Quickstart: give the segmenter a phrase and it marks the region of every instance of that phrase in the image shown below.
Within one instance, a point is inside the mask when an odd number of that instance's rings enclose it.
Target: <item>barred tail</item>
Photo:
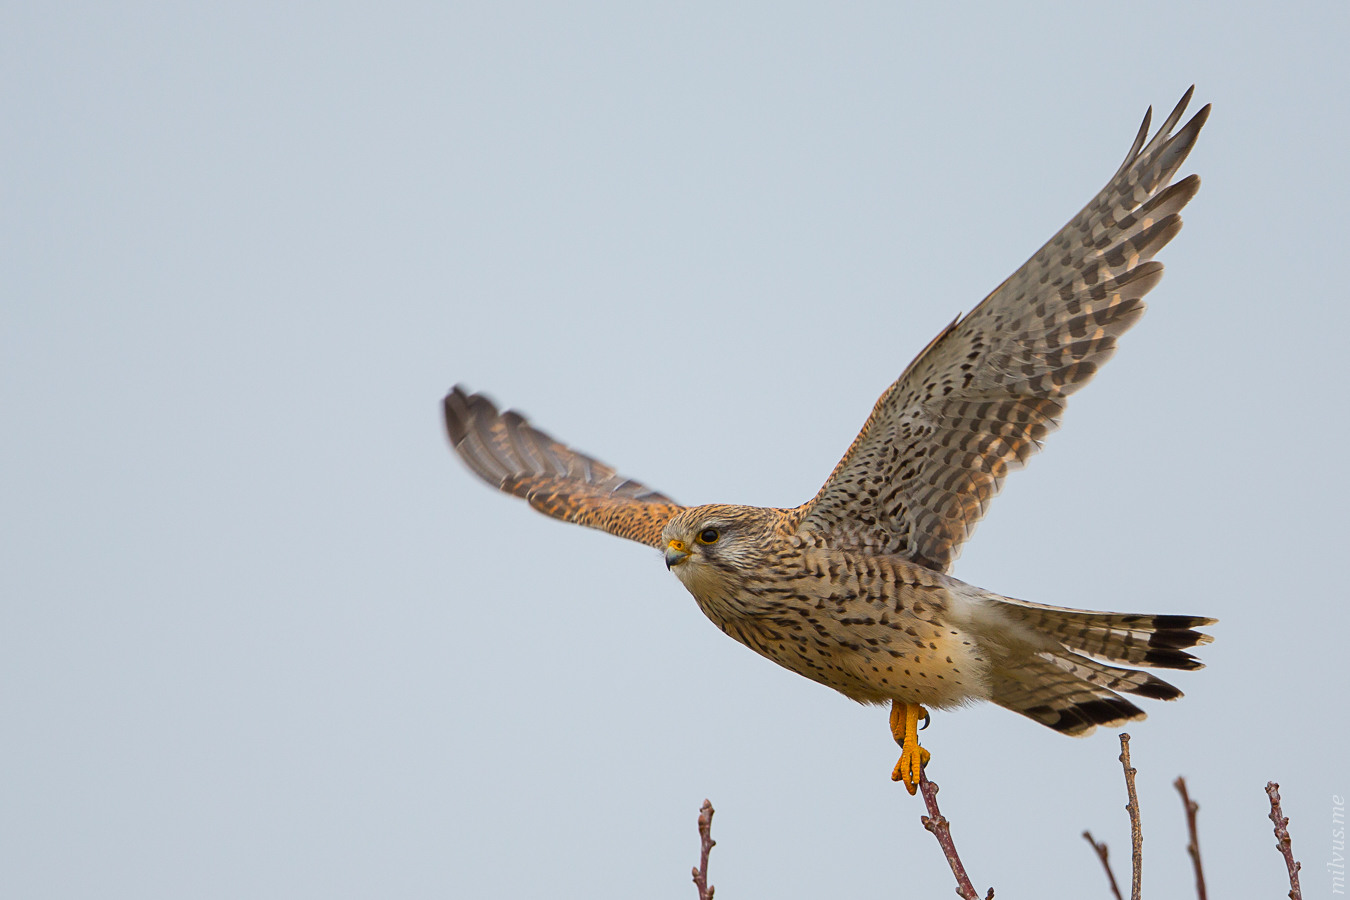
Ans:
[[[1213,637],[1193,629],[1217,623],[1217,619],[1195,616],[1106,613],[1049,606],[1010,598],[1000,598],[999,611],[1005,619],[1021,624],[1073,651],[1108,662],[1151,667],[1191,670],[1204,667],[1187,649],[1212,642]]]
[[[1179,699],[1183,692],[1148,672],[1122,668],[1108,663],[1191,670],[1204,666],[1184,649],[1212,642],[1212,637],[1193,629],[1217,622],[1212,618],[1189,616],[1103,613],[1059,608],[1003,597],[997,608],[1008,623],[1023,626],[1036,649],[1012,653],[991,671],[992,701],[1070,736],[1089,735],[1098,725],[1112,726],[1143,718],[1147,715],[1120,693],[1164,700]]]

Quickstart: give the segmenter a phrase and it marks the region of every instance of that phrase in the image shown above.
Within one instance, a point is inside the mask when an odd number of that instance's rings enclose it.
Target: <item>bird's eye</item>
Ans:
[[[698,536],[698,541],[703,544],[711,544],[716,542],[720,536],[718,530],[714,528],[707,528],[700,532]]]

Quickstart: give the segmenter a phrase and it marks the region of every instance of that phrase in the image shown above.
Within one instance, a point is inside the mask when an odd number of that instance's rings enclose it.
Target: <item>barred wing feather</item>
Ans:
[[[1207,105],[1174,134],[1192,93],[1188,92],[1148,143],[1151,109],[1121,167],[1102,191],[1052,239],[972,311],[943,330],[880,398],[861,432],[816,497],[798,510],[800,529],[829,535],[836,544],[903,556],[938,571],[948,571],[1010,470],[1023,465],[1060,421],[1068,395],[1084,385],[1114,352],[1117,340],[1144,312],[1143,297],[1161,278],[1162,266],[1152,258],[1181,229],[1180,211],[1199,189],[1198,176],[1170,181],[1191,150],[1211,108]]]

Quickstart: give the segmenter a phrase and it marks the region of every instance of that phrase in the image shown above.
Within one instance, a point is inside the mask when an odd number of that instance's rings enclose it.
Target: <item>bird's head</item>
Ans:
[[[685,509],[667,522],[662,533],[666,564],[696,597],[739,589],[747,572],[773,566],[769,557],[776,520],[775,510],[729,505],[710,505]]]

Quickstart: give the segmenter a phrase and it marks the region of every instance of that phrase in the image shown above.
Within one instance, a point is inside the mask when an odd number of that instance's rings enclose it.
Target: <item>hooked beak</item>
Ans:
[[[684,542],[677,539],[672,539],[668,544],[665,554],[665,560],[668,570],[683,562],[690,556],[690,552]]]

